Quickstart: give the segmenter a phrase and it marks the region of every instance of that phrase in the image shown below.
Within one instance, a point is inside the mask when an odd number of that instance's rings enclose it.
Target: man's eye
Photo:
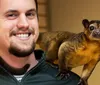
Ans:
[[[8,14],[5,16],[9,19],[11,19],[11,20],[16,18],[17,16],[17,14]]]
[[[36,15],[36,13],[27,13],[26,15],[29,19],[33,19]]]

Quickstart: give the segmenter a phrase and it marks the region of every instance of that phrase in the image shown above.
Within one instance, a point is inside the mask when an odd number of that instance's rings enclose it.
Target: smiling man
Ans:
[[[39,50],[34,50],[36,42],[38,38],[39,34],[38,20],[37,13],[37,1],[35,0],[0,0],[0,85],[77,85],[77,84],[79,80],[79,76],[71,72],[69,72],[67,78],[65,78],[62,80],[60,80],[56,78],[56,74],[58,73],[58,69],[49,65],[45,62],[45,56],[43,51]]]
[[[28,69],[29,69],[37,64],[38,61],[35,59],[33,51],[35,47],[35,44],[39,34],[38,25],[37,15],[35,1],[33,0],[0,0],[0,55],[4,62],[6,62],[7,67],[10,66],[14,69],[16,70],[23,69],[23,67],[30,66]],[[10,70],[12,69],[7,69]],[[21,72],[20,70],[19,72]]]

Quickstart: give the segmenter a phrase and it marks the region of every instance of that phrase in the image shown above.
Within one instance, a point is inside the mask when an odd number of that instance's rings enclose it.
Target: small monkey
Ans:
[[[86,19],[85,18],[82,22],[82,23],[84,27],[84,32],[76,33],[74,33],[66,31],[60,31],[48,32],[40,33],[37,43],[40,47],[41,48],[45,51],[47,55],[46,60],[51,63],[56,64],[59,66],[59,74],[66,74],[68,70],[70,70],[75,67],[83,65],[83,70],[81,76],[80,82],[77,84],[80,85],[82,84],[82,81],[84,81],[84,85],[88,85],[88,79],[90,76],[96,65],[100,59],[100,21],[98,20],[94,20],[90,21]]]

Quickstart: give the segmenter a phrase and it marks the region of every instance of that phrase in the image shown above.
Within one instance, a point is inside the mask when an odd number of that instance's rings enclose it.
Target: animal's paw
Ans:
[[[70,76],[69,72],[65,71],[64,72],[60,72],[57,74],[57,78],[61,79],[66,78],[66,79]]]
[[[79,85],[88,85],[86,81],[82,79],[81,78],[78,84]]]

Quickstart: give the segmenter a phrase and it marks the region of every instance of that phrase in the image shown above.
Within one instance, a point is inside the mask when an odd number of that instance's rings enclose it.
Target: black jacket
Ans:
[[[49,63],[48,65],[46,61],[45,63],[45,56],[43,52],[41,51],[37,51],[36,49],[35,53],[36,57],[39,61],[39,63],[24,75],[24,76],[20,82],[10,73],[1,66],[0,67],[0,85],[77,85],[77,84],[79,81],[80,77],[74,73],[70,71],[69,73],[69,77],[68,75],[66,79],[66,77],[62,79],[60,79],[57,77],[56,76],[58,72],[58,69],[54,67],[52,67]]]

